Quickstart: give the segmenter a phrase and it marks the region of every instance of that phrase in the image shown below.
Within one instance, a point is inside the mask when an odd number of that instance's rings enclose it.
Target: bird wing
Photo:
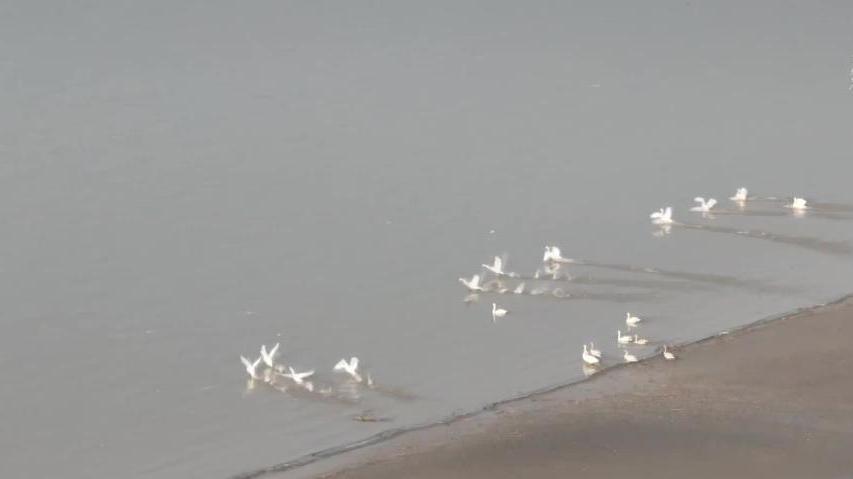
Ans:
[[[694,200],[694,202],[700,203],[704,204],[705,203],[705,199],[702,197],[695,197]]]
[[[664,211],[664,216],[667,217],[671,217],[672,213],[672,207],[666,207],[666,208]]]
[[[358,367],[359,361],[360,360],[356,357],[352,357],[350,360],[350,366],[354,372]]]
[[[712,208],[717,202],[717,200],[713,198],[712,198],[708,200],[707,205],[708,208]]]
[[[240,357],[241,361],[245,366],[247,369],[253,367],[251,362],[245,357],[241,355]]]
[[[300,379],[303,379],[309,377],[313,375],[315,371],[313,370],[305,372],[296,374],[294,375]]]
[[[276,343],[269,352],[269,355],[271,359],[275,356],[280,346],[280,343]]]
[[[561,256],[561,251],[558,247],[554,246],[551,251],[552,251],[552,256],[555,258],[560,258]]]
[[[480,276],[477,274],[476,274],[472,277],[471,282],[471,284],[474,286],[478,286],[480,282]]]
[[[258,366],[262,359],[262,357],[258,357],[254,362],[252,365],[253,368],[256,368]]]
[[[261,357],[263,358],[264,362],[271,362],[271,358],[269,353],[267,352],[266,347],[265,345],[262,345],[260,351]]]
[[[336,370],[345,370],[348,366],[348,364],[345,359],[341,359],[334,367],[333,369]]]
[[[500,257],[496,256],[494,258],[494,268],[497,270],[501,270],[502,268],[502,260]]]

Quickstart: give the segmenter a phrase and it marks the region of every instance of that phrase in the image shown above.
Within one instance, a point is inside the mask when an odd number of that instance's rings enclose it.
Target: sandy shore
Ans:
[[[472,418],[403,435],[385,443],[355,451],[279,476],[284,477],[329,477],[337,479],[426,478],[487,478],[614,477],[756,477],[772,474],[776,477],[853,477],[853,299],[687,346],[678,352],[680,360],[668,362],[660,358],[621,367],[574,386],[506,404]]]

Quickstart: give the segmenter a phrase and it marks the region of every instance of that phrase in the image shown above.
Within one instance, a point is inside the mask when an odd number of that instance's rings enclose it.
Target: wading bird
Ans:
[[[596,365],[600,363],[599,358],[589,352],[585,343],[583,349],[582,358],[585,363],[591,365]]]
[[[593,342],[590,342],[589,347],[589,352],[594,356],[600,359],[602,356],[602,354],[600,350],[596,349]]]

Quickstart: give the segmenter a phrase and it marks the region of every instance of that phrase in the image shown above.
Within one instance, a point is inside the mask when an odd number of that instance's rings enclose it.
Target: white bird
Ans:
[[[738,188],[734,196],[730,197],[729,199],[733,201],[739,202],[743,202],[747,201],[748,197],[748,192],[747,188],[743,187],[739,187],[741,188]]]
[[[624,355],[624,361],[628,363],[636,362],[639,360],[634,355],[625,350]]]
[[[640,338],[639,336],[635,334],[633,338],[634,345],[635,344],[640,345],[644,345],[648,344],[648,340],[644,338]]]
[[[513,291],[514,294],[523,294],[525,289],[525,284],[523,281],[522,283],[518,284],[516,288]]]
[[[626,321],[625,321],[628,326],[631,327],[638,325],[642,320],[642,319],[636,316],[632,316],[630,312],[627,312],[626,315]]]
[[[306,383],[304,380],[309,377],[313,375],[315,371],[311,370],[306,372],[299,373],[295,372],[292,367],[288,367],[289,372],[282,375],[283,376],[291,379],[297,384],[302,385]]]
[[[791,204],[785,206],[791,208],[795,210],[804,210],[808,208],[806,199],[798,197],[794,197]]]
[[[274,359],[276,355],[280,345],[280,343],[276,343],[268,352],[266,346],[262,344],[260,352],[263,361],[268,367],[273,368],[274,366]]]
[[[593,342],[591,342],[589,346],[589,350],[590,354],[600,359],[602,355],[601,351],[595,348]]]
[[[585,343],[583,349],[582,358],[585,363],[591,365],[596,365],[600,363],[599,358],[589,352]]]
[[[663,347],[663,357],[667,360],[674,360],[677,358],[676,357],[672,352],[668,351],[667,347],[665,344]]]
[[[492,272],[497,276],[501,276],[507,274],[503,270],[503,262],[501,258],[495,255],[493,265],[482,264],[483,267]]]
[[[633,337],[629,335],[623,336],[621,334],[621,330],[617,330],[617,343],[622,344],[627,344],[632,342],[633,341]]]
[[[505,309],[497,307],[496,303],[492,303],[492,313],[493,323],[498,318],[503,318],[509,312]]]
[[[481,279],[479,275],[475,274],[469,281],[464,278],[459,278],[459,282],[466,286],[470,291],[481,292],[485,290],[480,284],[480,279]]]
[[[672,218],[672,207],[666,207],[665,209],[663,208],[656,212],[651,213],[649,216],[654,224],[661,225],[666,225],[671,224],[674,222]]]
[[[697,197],[693,200],[699,204],[699,206],[692,207],[689,211],[698,212],[709,212],[714,206],[717,202],[717,200],[713,198],[708,199],[707,201],[702,197]]]
[[[357,371],[359,363],[359,359],[356,357],[352,357],[348,363],[346,359],[342,359],[334,366],[333,370],[338,371],[343,371],[347,373],[351,376],[358,382],[362,382],[362,377]]]
[[[257,367],[263,359],[260,357],[255,360],[254,363],[250,362],[248,359],[241,355],[240,358],[245,367],[247,372],[251,378],[255,379],[259,379],[259,376],[257,374]]]
[[[545,252],[543,258],[544,263],[550,262],[561,263],[570,263],[574,261],[570,259],[562,257],[560,248],[553,246],[549,246],[545,245]]]

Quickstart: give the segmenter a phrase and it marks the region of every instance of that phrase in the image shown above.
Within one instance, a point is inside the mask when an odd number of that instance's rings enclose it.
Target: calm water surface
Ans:
[[[428,3],[257,2],[0,2],[0,378],[0,474],[4,477],[223,478],[402,426],[431,421],[542,387],[581,378],[580,345],[594,339],[610,364],[620,361],[614,338],[627,310],[649,318],[639,332],[653,340],[680,343],[853,291],[853,193],[853,94],[848,90],[853,44],[853,6],[845,4],[643,2]],[[567,268],[576,281],[540,283],[571,296],[488,295],[466,305],[458,276],[470,276],[495,254],[507,254],[509,269],[532,276],[546,243],[559,244],[565,255],[600,264]],[[259,387],[249,389],[238,357],[280,340],[287,364],[318,370],[317,383],[333,386],[337,400]],[[802,196],[832,205],[796,218],[774,201],[746,212],[705,218],[687,212],[694,196],[715,196],[731,213],[734,205],[725,199],[743,184],[758,196]],[[330,371],[338,358],[357,354],[378,384],[375,390],[358,389]],[[671,203],[678,219],[695,226],[656,236],[647,213]],[[366,409],[393,422],[361,423],[350,419]],[[489,312],[494,299],[512,312],[495,324]],[[631,271],[626,266],[659,268],[657,273]]]

